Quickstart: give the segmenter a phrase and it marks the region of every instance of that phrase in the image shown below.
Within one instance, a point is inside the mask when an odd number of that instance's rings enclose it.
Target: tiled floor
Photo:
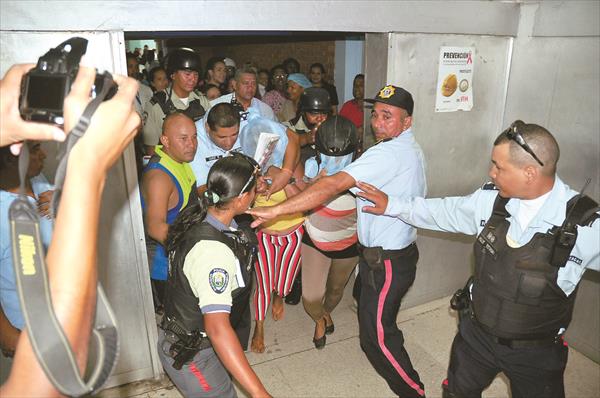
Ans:
[[[267,349],[264,354],[247,353],[248,359],[270,393],[275,397],[390,397],[394,395],[384,381],[373,370],[359,346],[356,316],[352,309],[351,289],[349,285],[343,300],[333,314],[335,333],[327,337],[327,346],[322,350],[317,351],[312,344],[313,324],[301,306],[286,306],[285,319],[275,322],[270,319],[266,321],[266,337]],[[456,320],[448,305],[448,297],[400,312],[398,318],[399,327],[404,331],[407,350],[426,387],[427,397],[441,397],[440,383],[445,377],[451,343],[456,331]],[[571,349],[565,378],[566,384],[566,396],[570,398],[600,398],[600,366],[577,352]],[[101,397],[136,397],[141,398],[182,397],[165,377],[158,381],[146,381],[104,391]],[[484,397],[509,397],[507,382],[500,375],[484,393]],[[240,390],[239,397],[247,396]]]

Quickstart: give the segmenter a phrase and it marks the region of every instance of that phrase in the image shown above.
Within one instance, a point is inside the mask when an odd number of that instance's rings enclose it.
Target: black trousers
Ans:
[[[358,315],[359,319],[359,330],[361,347],[371,364],[380,376],[384,378],[395,394],[402,397],[422,397],[424,393],[424,386],[410,360],[409,356],[404,347],[404,340],[402,332],[398,329],[396,320],[402,299],[414,281],[416,272],[416,266],[419,256],[417,246],[413,244],[402,251],[402,255],[384,261],[383,268],[372,270],[361,255],[359,262],[360,292]]]
[[[241,346],[244,351],[247,351],[248,347],[249,338],[252,325],[251,317],[250,302],[250,296],[245,303],[246,304],[242,310],[242,315],[239,321],[234,330],[240,342]]]
[[[459,331],[453,342],[448,373],[448,389],[454,396],[464,398],[481,397],[482,391],[487,388],[499,372],[504,372],[510,381],[510,386],[513,398],[530,397],[561,398],[565,397],[563,378],[568,356],[568,346],[561,340],[552,345],[540,347],[511,348],[496,342],[494,338],[483,330],[468,316],[463,316],[460,322]]]

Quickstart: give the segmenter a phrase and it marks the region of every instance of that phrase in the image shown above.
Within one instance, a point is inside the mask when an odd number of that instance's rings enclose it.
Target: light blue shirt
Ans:
[[[390,196],[396,196],[405,200],[416,196],[426,196],[425,163],[423,153],[412,132],[409,128],[395,138],[378,144],[370,148],[356,161],[345,167],[342,171],[350,175],[356,181],[362,181],[373,185]],[[357,197],[357,226],[359,242],[363,245],[369,247],[381,246],[384,250],[395,250],[405,248],[416,240],[416,229],[395,217],[379,216],[362,212],[362,207],[371,203]],[[351,188],[352,193],[356,193],[359,189]]]
[[[194,158],[190,165],[195,175],[198,188],[199,187],[206,184],[209,171],[212,165],[221,157],[228,156],[230,152],[237,152],[241,151],[240,140],[239,134],[231,150],[227,151],[216,145],[211,139],[206,129],[206,118],[204,117],[196,122],[198,145],[196,153]]]
[[[390,196],[385,214],[396,217],[419,228],[473,235],[479,234],[492,213],[493,207],[498,191],[479,189],[469,196],[428,199],[418,197],[411,200]],[[545,233],[553,227],[562,225],[566,215],[566,203],[577,193],[556,177],[554,185],[547,199],[524,231],[516,220],[521,200],[512,198],[505,207],[510,215],[508,236],[521,247],[529,242],[535,233]],[[595,221],[591,227],[577,227],[578,237],[568,262],[558,271],[557,284],[567,295],[571,294],[579,282],[586,268],[600,271],[600,221]]]
[[[25,326],[18,297],[12,258],[12,252],[11,237],[9,217],[9,209],[12,202],[19,197],[17,194],[0,190],[0,303],[5,314],[10,323],[15,327],[22,330]],[[42,243],[46,249],[49,246],[52,234],[53,222],[45,217],[40,217],[40,232]],[[48,190],[51,186],[45,178],[41,174],[31,179],[33,190],[37,200],[39,194]],[[37,207],[35,198],[28,197],[30,202]]]
[[[248,108],[248,112],[252,108],[256,110],[261,116],[269,119],[274,121],[278,121],[271,107],[267,104],[256,98],[252,98],[250,107]],[[231,94],[226,94],[214,99],[210,102],[210,106],[212,107],[217,104],[222,103],[231,103],[235,93],[229,93]],[[242,117],[240,121],[240,131],[244,128],[247,122],[246,117]]]

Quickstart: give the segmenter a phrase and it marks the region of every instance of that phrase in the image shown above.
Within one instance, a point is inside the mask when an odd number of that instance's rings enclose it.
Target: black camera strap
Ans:
[[[53,308],[43,247],[41,242],[38,212],[34,205],[29,201],[25,193],[25,184],[29,160],[29,152],[26,142],[22,148],[19,160],[20,192],[18,197],[10,206],[9,215],[11,226],[13,263],[19,299],[29,338],[38,361],[52,384],[64,395],[76,397],[96,392],[103,386],[116,364],[119,346],[116,319],[99,282],[97,288],[97,298],[94,328],[92,332],[96,358],[96,362],[86,382],[81,377],[74,354],[61,326],[57,319]],[[66,149],[57,171],[56,182],[56,189],[53,200],[54,215],[58,207],[59,197],[65,177],[69,153],[73,146],[88,128],[91,117],[108,92],[113,79],[106,71],[104,75],[105,83],[101,93],[89,103],[75,128],[68,135]]]

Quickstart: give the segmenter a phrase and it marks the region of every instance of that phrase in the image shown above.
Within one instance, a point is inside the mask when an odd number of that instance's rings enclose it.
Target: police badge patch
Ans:
[[[209,283],[212,289],[215,293],[220,294],[224,292],[228,284],[229,280],[229,276],[226,270],[219,268],[215,268],[210,271],[209,278]]]
[[[378,97],[383,99],[387,99],[393,96],[395,92],[395,87],[390,85],[388,85],[381,89],[378,95]]]

